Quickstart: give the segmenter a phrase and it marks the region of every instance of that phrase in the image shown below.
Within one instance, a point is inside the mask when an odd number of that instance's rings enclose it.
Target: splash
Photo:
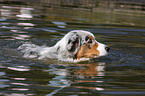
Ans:
[[[68,58],[64,59],[58,59],[61,61],[73,63],[84,62],[85,61],[89,61],[91,59],[89,58],[85,58],[75,59],[71,58]]]

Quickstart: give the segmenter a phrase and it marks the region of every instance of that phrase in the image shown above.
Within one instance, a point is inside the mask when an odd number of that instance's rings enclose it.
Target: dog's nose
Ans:
[[[110,47],[106,46],[108,47],[105,47],[105,49],[108,53],[110,49]]]

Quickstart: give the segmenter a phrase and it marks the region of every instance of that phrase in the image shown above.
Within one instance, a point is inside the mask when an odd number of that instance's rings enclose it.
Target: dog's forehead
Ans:
[[[87,36],[93,36],[91,37],[95,38],[93,34],[91,32],[82,30],[76,30],[72,31],[69,33],[76,34],[83,39],[84,38]]]

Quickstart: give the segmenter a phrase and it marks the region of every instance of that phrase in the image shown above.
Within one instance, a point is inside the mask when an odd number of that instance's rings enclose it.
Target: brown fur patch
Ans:
[[[77,54],[77,59],[84,58],[92,58],[99,55],[100,53],[97,49],[98,45],[92,38],[92,37],[89,38],[95,42],[91,44],[87,43],[83,45],[82,45]]]

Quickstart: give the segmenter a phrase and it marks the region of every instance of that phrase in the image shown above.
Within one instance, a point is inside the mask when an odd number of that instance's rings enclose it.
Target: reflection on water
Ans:
[[[60,87],[60,88],[53,91],[52,93],[46,95],[50,96],[48,95],[52,94],[51,95],[55,93],[56,94],[62,94],[63,90],[65,90],[65,88],[76,88],[80,90],[81,89],[88,89],[92,90],[101,91],[105,89],[103,87],[102,89],[100,85],[99,87],[99,83],[103,83],[103,81],[101,80],[99,80],[101,78],[101,76],[105,76],[104,71],[104,64],[100,63],[101,64],[78,64],[74,66],[75,65],[71,66],[70,65],[68,69],[58,69],[51,67],[54,69],[50,71],[53,73],[51,74],[55,74],[57,75],[56,77],[51,80],[53,81],[49,81],[50,85],[49,83],[48,86],[59,87]],[[91,85],[96,83],[98,84],[96,87],[95,85],[91,86],[86,86],[85,83],[87,84],[88,83],[93,83],[89,85]],[[88,92],[77,92],[81,94],[85,94]],[[92,80],[95,78],[99,78],[98,79],[98,80]],[[68,67],[67,65],[60,65],[62,66],[66,66]],[[69,92],[65,92],[65,94],[68,94]],[[70,93],[71,93],[72,90],[70,90]],[[82,68],[77,68],[80,67]],[[84,82],[84,86],[83,84]],[[77,84],[79,85],[76,85]]]
[[[4,4],[0,4],[0,71],[0,95],[9,96],[34,96],[32,95],[41,96],[45,95],[48,96],[60,96],[58,95],[66,96],[70,95],[77,96],[83,95],[92,96],[116,96],[125,95],[133,96],[137,95],[144,96],[145,94],[145,80],[144,76],[145,64],[144,60],[145,56],[145,45],[144,43],[145,39],[144,16],[145,16],[144,11],[137,11],[125,12],[120,9],[116,11],[108,9],[100,9],[100,8],[91,10],[82,8],[82,9],[71,8],[61,7],[57,8],[37,6],[20,5]],[[98,41],[105,43],[110,46],[112,50],[111,50],[109,55],[101,58],[89,60],[89,61],[77,63],[71,63],[54,60],[48,60],[26,59],[22,57],[20,53],[16,50],[20,45],[26,42],[30,42],[35,44],[40,45],[52,46],[59,40],[69,31],[74,29],[78,29],[91,31],[95,36]]]
[[[25,19],[23,20],[28,19],[34,18],[33,17],[31,13],[31,10],[35,10],[32,8],[20,8],[20,14],[15,16],[22,18],[19,20]]]

